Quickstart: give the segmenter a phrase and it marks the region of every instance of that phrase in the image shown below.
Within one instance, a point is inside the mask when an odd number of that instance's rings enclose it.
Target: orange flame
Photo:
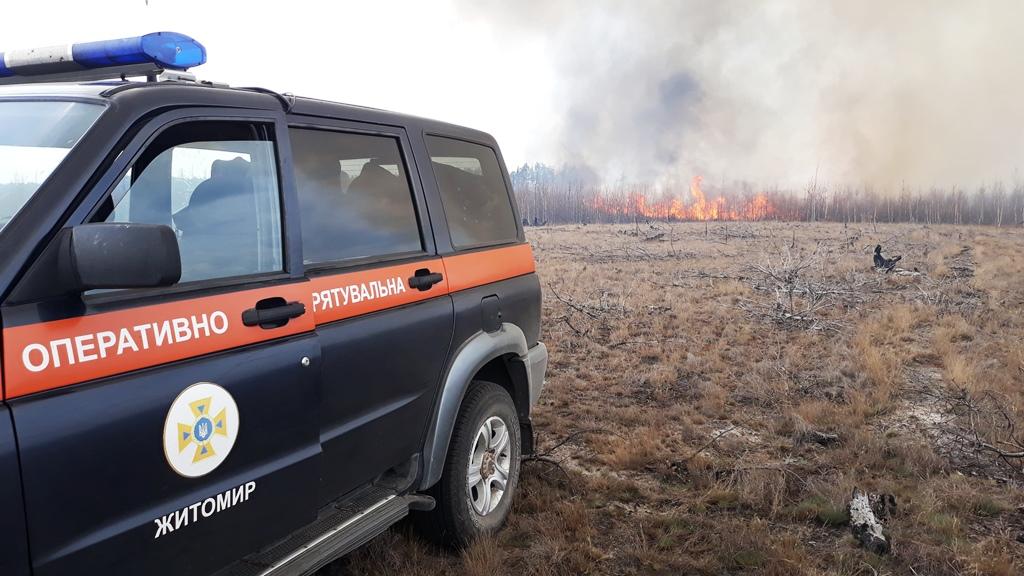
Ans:
[[[680,197],[674,196],[651,200],[643,193],[633,193],[625,198],[610,198],[597,195],[591,203],[594,209],[607,216],[632,217],[638,216],[649,219],[705,221],[712,220],[761,220],[771,218],[777,213],[767,194],[761,192],[745,202],[732,203],[723,195],[709,200],[701,187],[702,177],[697,175],[692,181],[689,188],[691,203],[687,206]]]

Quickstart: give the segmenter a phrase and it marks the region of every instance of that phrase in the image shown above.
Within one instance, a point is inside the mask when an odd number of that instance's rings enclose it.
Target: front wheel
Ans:
[[[435,509],[422,517],[420,526],[425,535],[438,543],[455,547],[464,547],[479,536],[496,532],[503,526],[509,513],[518,481],[521,451],[521,438],[518,418],[513,401],[505,389],[491,382],[475,381],[467,393],[455,423],[441,480],[429,491],[436,501]]]

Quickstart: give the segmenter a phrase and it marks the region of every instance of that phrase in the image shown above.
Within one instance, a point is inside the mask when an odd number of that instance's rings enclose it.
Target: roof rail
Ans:
[[[290,113],[296,102],[296,98],[294,94],[288,93],[282,93],[269,89],[261,87],[237,87],[238,90],[270,95],[274,97],[280,102],[285,113]]]
[[[69,72],[13,76],[0,79],[0,85],[23,84],[62,82],[86,82],[117,79],[124,80],[131,77],[144,77],[153,82],[165,71],[150,64],[144,64],[89,70],[78,70]]]

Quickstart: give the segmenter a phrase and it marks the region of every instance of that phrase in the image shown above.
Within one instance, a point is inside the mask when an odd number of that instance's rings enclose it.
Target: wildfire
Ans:
[[[592,202],[593,208],[607,216],[632,217],[637,216],[649,219],[702,221],[715,220],[761,220],[770,218],[775,215],[776,211],[767,195],[762,192],[747,200],[741,201],[731,201],[724,196],[709,199],[701,187],[702,176],[695,176],[689,187],[690,201],[687,205],[679,196],[664,197],[652,200],[642,193],[634,193],[625,198],[612,198],[597,196]]]

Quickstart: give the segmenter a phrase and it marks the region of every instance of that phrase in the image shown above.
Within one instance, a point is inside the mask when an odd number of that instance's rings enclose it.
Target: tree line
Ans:
[[[701,187],[705,196],[719,208],[710,219],[723,219],[897,223],[901,222],[939,224],[1010,226],[1024,226],[1024,181],[1008,186],[999,181],[969,190],[957,187],[920,189],[903,188],[893,191],[864,187],[810,185],[799,191],[777,189],[759,190],[748,183],[740,182],[728,185],[703,183]],[[696,200],[685,185],[679,190],[660,190],[653,186],[633,183],[606,184],[591,170],[569,166],[557,169],[543,164],[522,165],[511,173],[512,183],[522,219],[528,224],[559,223],[617,223],[652,219],[700,219],[687,216],[676,218],[672,206],[691,204]]]

